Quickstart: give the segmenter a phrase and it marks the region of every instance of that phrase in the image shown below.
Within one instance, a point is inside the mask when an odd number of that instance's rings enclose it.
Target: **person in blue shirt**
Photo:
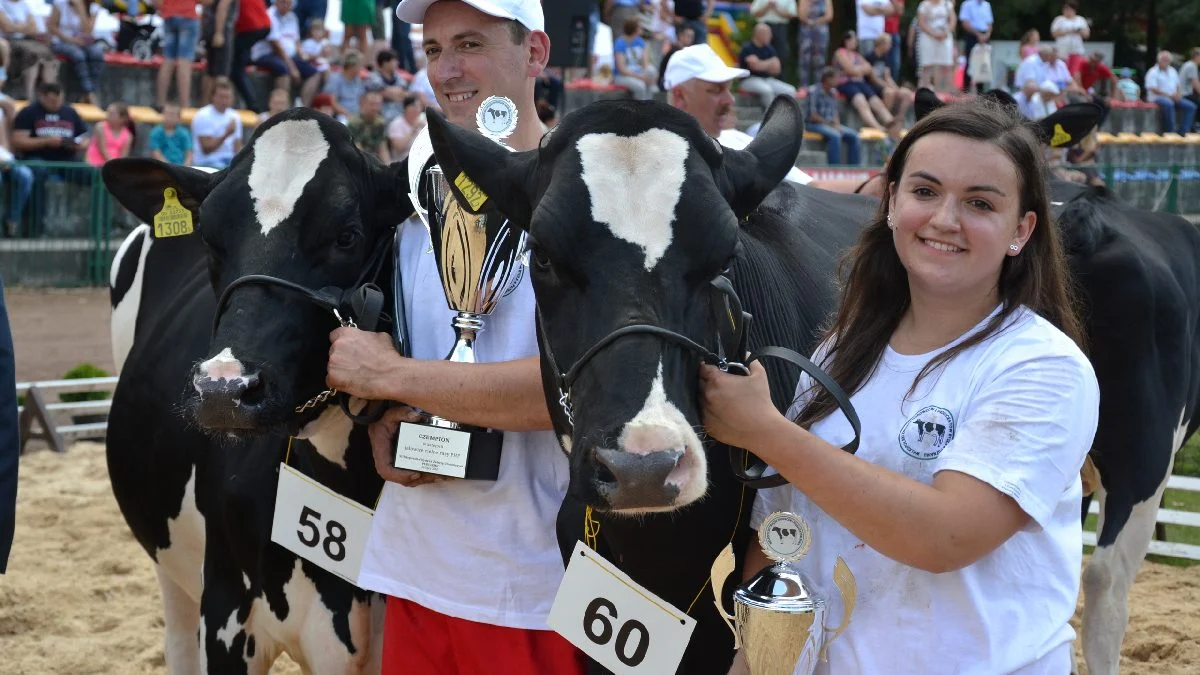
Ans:
[[[656,89],[658,74],[656,67],[651,64],[646,42],[641,35],[641,21],[635,17],[625,20],[621,37],[615,40],[613,49],[615,68],[614,82],[627,88],[635,99],[648,100]]]
[[[192,137],[189,129],[180,122],[180,106],[175,103],[169,103],[164,106],[162,123],[152,128],[149,139],[149,147],[152,157],[159,160],[175,164],[190,165],[192,158]]]

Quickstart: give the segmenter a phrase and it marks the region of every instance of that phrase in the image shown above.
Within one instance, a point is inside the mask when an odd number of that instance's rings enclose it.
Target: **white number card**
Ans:
[[[410,423],[401,423],[398,436],[394,466],[397,468],[462,478],[466,476],[468,458],[471,436],[468,432]]]
[[[271,540],[299,556],[357,586],[363,555],[375,512],[337,493],[281,462],[271,536]]]
[[[659,675],[676,672],[695,626],[695,620],[649,592],[581,542],[577,542],[548,618],[549,626],[596,661],[617,674]]]

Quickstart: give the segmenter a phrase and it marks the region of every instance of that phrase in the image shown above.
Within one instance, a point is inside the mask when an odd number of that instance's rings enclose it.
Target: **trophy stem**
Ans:
[[[464,363],[476,363],[475,349],[474,347],[477,334],[483,330],[484,325],[483,316],[463,312],[459,312],[451,322],[457,334],[456,341],[447,358],[449,361]]]

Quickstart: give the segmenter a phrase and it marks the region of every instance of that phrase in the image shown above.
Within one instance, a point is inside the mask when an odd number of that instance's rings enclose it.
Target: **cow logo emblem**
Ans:
[[[953,439],[955,431],[955,422],[953,414],[947,409],[937,406],[927,406],[919,411],[909,419],[899,433],[899,443],[902,450],[911,457],[922,460],[935,459]]]
[[[796,562],[806,555],[811,545],[811,538],[808,524],[801,516],[788,512],[776,512],[766,518],[759,529],[759,538],[761,546],[767,557],[776,562]]]
[[[498,96],[491,96],[483,101],[477,111],[477,125],[481,134],[490,138],[497,142],[501,142],[515,131],[519,116],[517,108],[514,102],[506,97]]]

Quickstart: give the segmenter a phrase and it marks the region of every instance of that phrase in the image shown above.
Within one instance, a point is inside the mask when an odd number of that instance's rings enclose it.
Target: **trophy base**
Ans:
[[[434,423],[401,423],[393,465],[397,468],[471,480],[496,480],[498,476],[503,438],[503,432],[436,420]],[[447,423],[454,426],[441,426]]]

